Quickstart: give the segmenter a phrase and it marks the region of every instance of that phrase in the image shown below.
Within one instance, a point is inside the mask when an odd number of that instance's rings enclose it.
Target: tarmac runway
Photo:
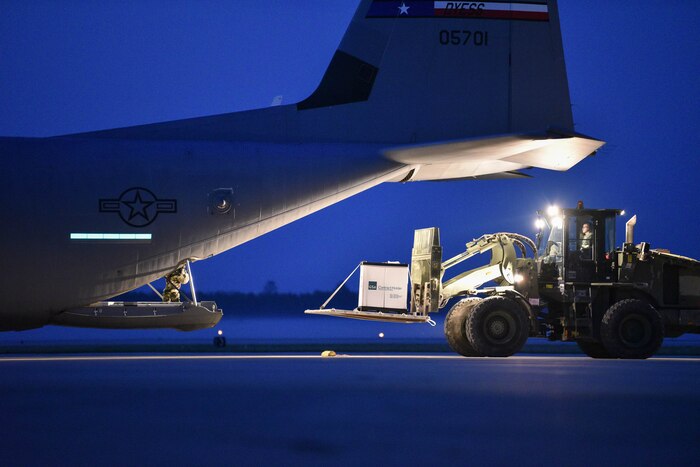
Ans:
[[[696,465],[700,454],[700,408],[697,385],[700,380],[700,358],[658,358],[645,361],[597,360],[575,356],[518,356],[505,359],[467,358],[443,355],[357,355],[322,358],[315,355],[188,355],[0,357],[0,465],[534,465]]]

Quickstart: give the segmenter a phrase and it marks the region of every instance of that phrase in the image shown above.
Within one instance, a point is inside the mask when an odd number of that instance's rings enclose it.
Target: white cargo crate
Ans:
[[[362,262],[360,268],[360,281],[358,305],[358,310],[363,311],[371,310],[405,312],[407,308],[408,288],[408,265],[397,263],[376,263]]]

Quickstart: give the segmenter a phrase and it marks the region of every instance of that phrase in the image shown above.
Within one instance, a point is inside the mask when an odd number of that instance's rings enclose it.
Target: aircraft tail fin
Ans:
[[[89,133],[93,137],[154,139],[192,139],[285,142],[330,142],[408,144],[458,140],[488,135],[542,133],[552,129],[572,134],[573,124],[556,0],[498,0],[483,2],[461,2],[422,0],[362,0],[331,62],[317,88],[309,97],[297,103],[256,110]]]
[[[370,117],[361,130],[374,141],[385,139],[388,133],[392,141],[411,142],[447,140],[479,135],[544,131],[552,127],[573,132],[573,125],[556,0],[467,2],[363,0],[360,5],[318,88],[311,96],[296,105],[298,111],[325,113],[323,109],[334,108],[333,112],[349,116],[361,113]],[[370,125],[380,127],[373,131]]]

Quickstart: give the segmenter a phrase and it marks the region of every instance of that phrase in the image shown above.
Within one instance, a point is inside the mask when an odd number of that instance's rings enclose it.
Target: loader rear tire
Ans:
[[[602,344],[598,342],[586,341],[577,341],[577,345],[579,346],[580,350],[590,357],[598,359],[608,359],[612,358],[610,354]]]
[[[468,298],[460,301],[452,307],[446,316],[444,323],[444,332],[450,348],[459,354],[468,357],[481,356],[470,344],[466,334],[465,324],[467,318],[472,308],[482,299],[478,298]]]
[[[466,334],[471,345],[480,355],[494,357],[506,357],[514,354],[521,350],[529,335],[529,318],[526,310],[518,303],[512,299],[504,296],[492,296],[481,301],[473,307],[466,320]]]
[[[650,357],[658,350],[662,343],[664,334],[664,330],[662,318],[658,311],[647,302],[636,299],[625,299],[614,304],[607,310],[602,319],[600,332],[601,336],[601,341],[612,358],[633,359],[645,359]]]

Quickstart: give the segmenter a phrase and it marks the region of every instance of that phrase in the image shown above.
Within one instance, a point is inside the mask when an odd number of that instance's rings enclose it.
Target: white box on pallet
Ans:
[[[360,281],[358,307],[359,311],[372,310],[403,312],[407,311],[408,283],[408,265],[397,263],[373,263],[363,262],[360,267]]]

